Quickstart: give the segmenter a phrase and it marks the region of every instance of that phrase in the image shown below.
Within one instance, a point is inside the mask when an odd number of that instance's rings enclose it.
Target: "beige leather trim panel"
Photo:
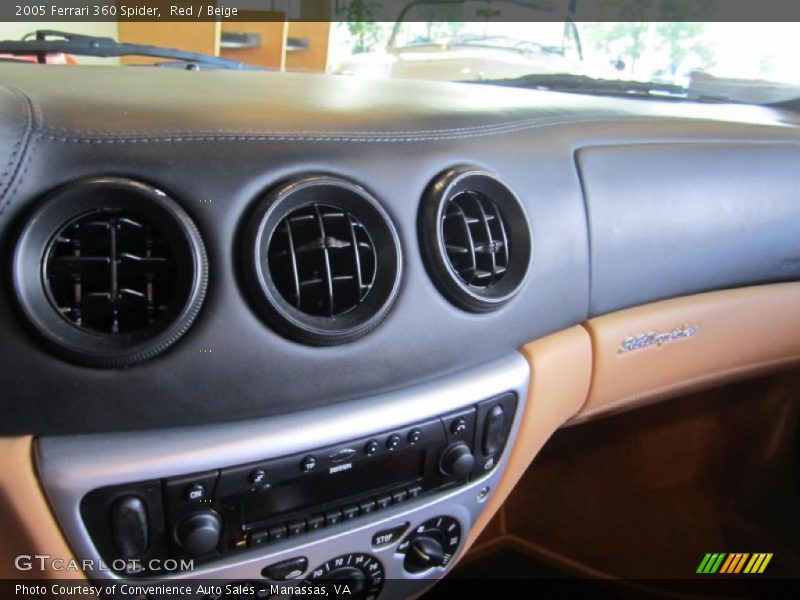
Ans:
[[[783,283],[700,294],[641,306],[591,319],[585,325],[593,340],[593,379],[588,400],[574,422],[585,420],[597,415],[684,393],[710,385],[715,385],[766,372],[800,362],[800,283]],[[620,353],[622,340],[651,332],[666,333],[686,325],[698,328],[694,335],[675,339]]]
[[[576,326],[525,345],[521,350],[531,365],[531,379],[526,406],[516,443],[511,451],[507,467],[485,510],[470,533],[467,548],[472,544],[500,507],[543,445],[562,424],[577,413],[585,401],[589,390],[592,364],[591,341],[586,330]]]
[[[47,554],[53,559],[63,559],[65,568],[67,562],[74,558],[62,535],[40,486],[34,465],[32,449],[32,436],[0,438],[0,534],[0,579],[40,578],[85,579],[83,572],[71,570],[55,571],[51,569],[40,571],[34,562],[35,568],[27,571],[15,570],[15,558],[20,555]]]

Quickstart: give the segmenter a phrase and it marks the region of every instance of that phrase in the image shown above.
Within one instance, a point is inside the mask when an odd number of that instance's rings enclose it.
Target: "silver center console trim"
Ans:
[[[260,569],[273,562],[301,553],[309,557],[310,567],[346,552],[369,552],[381,558],[388,579],[419,579],[423,588],[426,580],[444,575],[445,569],[437,569],[420,577],[407,574],[394,553],[394,546],[376,551],[369,546],[372,532],[405,518],[412,527],[437,514],[448,514],[460,520],[464,539],[487,503],[477,497],[483,487],[495,489],[515,442],[526,399],[530,374],[528,362],[517,352],[484,365],[415,386],[363,399],[298,413],[241,422],[149,431],[42,438],[36,442],[37,467],[47,496],[77,558],[101,561],[80,516],[80,500],[91,490],[105,486],[187,474],[288,455],[403,426],[464,407],[508,391],[516,391],[519,401],[506,448],[497,467],[488,475],[463,487],[412,501],[331,528],[226,557],[188,573],[175,574],[166,578],[188,578],[261,579]],[[116,579],[114,572],[106,570],[86,574],[95,579]],[[393,597],[392,590],[386,588],[380,597]]]

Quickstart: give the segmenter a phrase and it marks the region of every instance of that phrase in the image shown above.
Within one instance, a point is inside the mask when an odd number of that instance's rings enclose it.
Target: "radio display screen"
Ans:
[[[424,451],[420,450],[412,453],[391,454],[385,457],[354,464],[352,468],[333,474],[321,469],[319,473],[306,475],[284,482],[278,482],[266,490],[242,495],[242,521],[245,526],[267,520],[274,516],[332,502],[392,484],[401,485],[411,480],[422,476]]]

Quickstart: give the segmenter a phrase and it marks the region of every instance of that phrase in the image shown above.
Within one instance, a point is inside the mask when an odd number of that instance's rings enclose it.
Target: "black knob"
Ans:
[[[447,475],[459,480],[466,479],[471,472],[474,465],[475,460],[470,448],[465,442],[458,442],[450,446],[443,452],[440,462],[440,468],[443,474]]]
[[[368,591],[367,578],[366,574],[360,569],[353,567],[340,567],[334,569],[324,576],[325,581],[338,581],[347,583],[349,590],[349,597],[354,600],[358,600],[365,597]]]
[[[444,564],[444,550],[441,542],[432,535],[428,534],[422,534],[412,540],[407,550],[404,565],[405,569],[412,573],[418,573]]]
[[[221,530],[221,522],[217,513],[213,509],[189,514],[176,526],[175,537],[177,542],[188,556],[201,556],[207,554],[215,549],[219,543]]]

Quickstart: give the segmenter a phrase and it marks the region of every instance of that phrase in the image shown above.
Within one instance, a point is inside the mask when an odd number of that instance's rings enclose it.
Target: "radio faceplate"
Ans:
[[[413,499],[463,485],[493,470],[502,454],[514,417],[518,397],[513,391],[446,414],[339,443],[288,455],[214,470],[158,480],[111,486],[93,490],[81,501],[81,514],[94,543],[107,565],[126,565],[120,572],[127,576],[154,576],[144,565],[167,559],[194,559],[195,564],[204,564],[247,549],[275,543],[363,517]]]
[[[444,445],[437,445],[440,485],[381,509],[301,534],[281,538],[250,546],[215,544],[217,554],[196,560],[194,570],[158,573],[159,580],[233,580],[268,581],[267,568],[288,562],[306,565],[302,578],[310,576],[317,566],[345,553],[366,553],[380,560],[386,579],[380,598],[403,598],[441,576],[456,560],[418,572],[409,571],[400,548],[423,522],[443,515],[457,520],[462,535],[449,552],[461,553],[468,533],[495,489],[509,456],[508,450],[491,457],[484,452],[492,450],[496,421],[484,400],[497,398],[510,391],[517,397],[517,408],[509,413],[506,447],[514,442],[525,403],[530,371],[524,357],[516,353],[477,368],[410,388],[344,404],[260,420],[182,429],[37,439],[37,464],[46,493],[77,559],[103,565],[105,552],[101,540],[92,536],[96,526],[84,518],[83,506],[96,490],[135,490],[129,482],[141,482],[142,490],[161,500],[162,523],[149,532],[149,548],[174,556],[174,526],[185,519],[201,530],[200,543],[217,527],[218,533],[229,531],[228,515],[218,511],[230,498],[244,495],[242,490],[221,494],[222,475],[230,469],[265,466],[289,459],[298,472],[309,453],[321,461],[321,450],[346,446],[376,437],[382,445],[396,432],[408,434],[414,425],[437,421],[444,432]],[[245,538],[273,521],[255,516],[239,523]],[[86,572],[93,580],[126,579],[131,576],[107,568]],[[470,471],[466,481],[450,482],[440,469],[446,456],[446,464],[460,472]],[[453,439],[453,432],[471,429],[471,443]],[[96,512],[108,527],[108,512],[113,502]],[[471,469],[460,444],[467,445],[473,460]],[[198,502],[191,511],[179,507],[191,498]],[[412,451],[421,454],[426,442],[420,438]],[[280,513],[287,518],[310,507]],[[463,417],[474,408],[475,421]],[[388,536],[400,526],[407,532]],[[400,456],[401,448],[383,455]],[[208,518],[208,511],[214,511],[220,519]],[[351,490],[343,490],[342,498],[350,498]],[[339,472],[357,471],[355,461],[352,467]],[[398,588],[399,580],[409,584]],[[372,486],[363,495],[373,494]]]

